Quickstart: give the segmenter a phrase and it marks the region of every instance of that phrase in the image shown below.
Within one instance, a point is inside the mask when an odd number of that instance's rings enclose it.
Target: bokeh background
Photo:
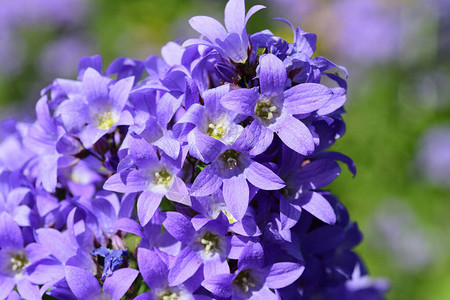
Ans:
[[[346,110],[347,134],[332,148],[354,158],[359,174],[354,178],[343,168],[342,175],[329,187],[349,209],[352,219],[356,221],[365,235],[365,240],[357,249],[362,255],[372,276],[389,278],[392,286],[387,298],[393,300],[437,300],[450,299],[450,30],[450,0],[260,0],[268,8],[251,19],[248,33],[267,28],[291,41],[293,34],[285,24],[271,19],[282,16],[307,31],[318,34],[318,55],[322,55],[349,69],[349,94]],[[34,105],[39,97],[39,91],[52,82],[54,77],[76,78],[78,59],[85,55],[101,54],[106,65],[120,55],[144,60],[150,55],[159,54],[160,47],[170,40],[184,40],[197,34],[186,24],[190,16],[202,14],[222,19],[226,0],[0,0],[0,119],[17,118],[24,120],[33,120]],[[247,0],[247,8],[258,2]]]

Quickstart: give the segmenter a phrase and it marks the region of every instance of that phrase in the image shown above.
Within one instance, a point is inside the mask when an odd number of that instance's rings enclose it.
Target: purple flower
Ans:
[[[143,139],[137,138],[133,138],[130,144],[130,155],[134,163],[139,169],[127,169],[113,175],[104,183],[104,189],[123,193],[138,192],[143,191],[140,195],[137,201],[137,209],[139,220],[143,226],[148,223],[159,206],[164,195],[170,200],[188,205],[192,204],[185,184],[181,178],[177,176],[184,162],[184,156],[181,152],[176,161],[163,154],[162,155],[152,146]]]
[[[118,270],[104,280],[103,286],[101,286],[97,279],[88,271],[78,267],[70,265],[65,267],[65,276],[70,289],[77,299],[95,300],[106,299],[111,299],[118,300],[122,298],[131,286],[136,278],[139,274],[139,271],[129,268],[125,268]]]
[[[209,277],[202,282],[202,286],[213,293],[215,296],[223,298],[244,299],[266,297],[270,299],[277,299],[275,295],[270,289],[279,289],[287,286],[299,278],[305,269],[301,264],[289,262],[283,262],[265,265],[264,249],[260,243],[249,242],[240,255],[236,272],[232,273],[226,272]]]
[[[249,39],[246,30],[246,25],[250,17],[255,13],[265,7],[261,5],[253,6],[245,15],[245,4],[244,0],[230,0],[227,4],[225,10],[225,27],[216,20],[207,16],[197,16],[190,19],[189,24],[198,32],[207,38],[209,41],[193,39],[187,41],[182,45],[185,47],[200,44],[212,46],[216,49],[225,57],[236,63],[243,63],[248,59]]]
[[[129,111],[124,109],[128,99],[129,93],[133,85],[134,78],[130,77],[114,82],[111,79],[104,77],[92,68],[88,68],[85,72],[77,93],[68,93],[69,99],[65,101],[59,106],[55,115],[60,115],[65,127],[70,131],[78,135],[85,148],[89,148],[99,140],[103,136],[108,133],[113,131],[118,125],[129,125],[133,124],[133,118]],[[75,82],[74,85],[79,85]]]
[[[272,171],[267,167],[260,163],[251,159],[248,153],[248,140],[246,134],[242,134],[234,144],[229,148],[224,147],[222,152],[216,156],[214,162],[204,168],[196,178],[190,190],[190,195],[199,197],[210,195],[222,187],[222,191],[225,203],[236,220],[242,220],[247,210],[250,198],[250,189],[249,184],[263,190],[278,190],[285,186],[284,182]]]
[[[262,152],[269,146],[272,141],[273,136],[272,132],[275,132],[286,145],[298,153],[306,155],[314,152],[314,144],[311,132],[302,122],[292,115],[308,114],[319,109],[330,100],[333,94],[331,90],[323,85],[310,83],[300,84],[284,91],[287,84],[287,74],[284,63],[271,53],[260,57],[260,68],[259,72],[260,86],[260,93],[252,89],[238,89],[230,92],[222,98],[221,102],[224,107],[243,115],[251,117],[254,119],[251,126],[254,133],[259,135],[261,141],[259,146]]]
[[[104,247],[100,247],[92,251],[92,255],[96,256],[100,256],[103,257],[104,261],[103,271],[102,275],[101,280],[105,280],[108,276],[111,276],[114,272],[118,270],[123,263],[124,262],[124,258],[127,254],[127,250],[110,250]]]

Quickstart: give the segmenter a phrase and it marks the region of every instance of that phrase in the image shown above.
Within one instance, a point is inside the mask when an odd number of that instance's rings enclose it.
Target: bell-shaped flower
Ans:
[[[79,90],[68,94],[69,99],[61,103],[56,109],[55,116],[60,116],[66,129],[79,137],[84,147],[89,148],[99,140],[104,135],[111,132],[119,125],[129,125],[133,124],[133,119],[131,113],[125,109],[134,80],[132,76],[115,82],[111,79],[102,75],[92,68],[88,68],[85,72]]]
[[[137,169],[132,168],[123,170],[111,176],[104,184],[104,189],[116,192],[125,193],[142,192],[138,198],[137,203],[137,210],[139,221],[143,226],[148,223],[159,206],[164,196],[173,201],[187,205],[191,205],[190,197],[186,186],[182,179],[177,176],[183,165],[186,153],[182,151],[175,161],[163,153],[161,154],[155,148],[142,138],[132,136],[129,146],[130,155]]]
[[[251,125],[253,132],[261,138],[255,154],[258,154],[265,150],[271,144],[273,137],[273,133],[276,133],[287,146],[297,152],[304,155],[311,154],[314,150],[314,144],[313,137],[308,127],[293,115],[301,115],[308,114],[319,109],[330,100],[333,95],[332,90],[323,85],[311,83],[300,84],[285,90],[288,79],[286,69],[282,61],[272,54],[267,54],[260,57],[259,71],[260,89],[259,93],[253,89],[237,89],[230,92],[221,99],[222,105],[226,108],[242,115],[251,117],[254,119]]]
[[[249,44],[249,40],[246,29],[246,25],[250,17],[255,13],[265,7],[261,5],[254,6],[245,14],[245,0],[229,0],[225,8],[225,27],[215,19],[207,16],[195,16],[188,21],[192,28],[208,39],[208,41],[199,39],[191,39],[186,41],[182,46],[199,45],[197,44],[208,45],[215,48],[225,57],[236,63],[243,63],[248,59]]]

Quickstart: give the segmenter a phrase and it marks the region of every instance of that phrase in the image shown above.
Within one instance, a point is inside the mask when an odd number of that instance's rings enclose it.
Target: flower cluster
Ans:
[[[254,6],[245,14],[244,0],[230,0],[225,7],[225,27],[213,18],[202,16],[193,17],[189,22],[202,38],[188,40],[182,45],[172,42],[162,47],[162,57],[150,56],[145,62],[119,57],[103,73],[101,57],[96,56],[80,59],[78,80],[57,79],[44,90],[36,106],[37,120],[31,124],[10,121],[2,123],[0,153],[0,299],[39,299],[45,295],[61,299],[269,299],[382,299],[387,283],[370,279],[360,259],[351,249],[363,239],[358,227],[350,221],[345,207],[324,188],[340,174],[339,160],[355,173],[353,162],[343,154],[326,151],[346,130],[341,115],[346,97],[346,70],[323,57],[313,57],[317,36],[293,27],[294,42],[290,43],[266,30],[248,35],[245,24],[262,6]],[[321,84],[327,77],[332,87]]]

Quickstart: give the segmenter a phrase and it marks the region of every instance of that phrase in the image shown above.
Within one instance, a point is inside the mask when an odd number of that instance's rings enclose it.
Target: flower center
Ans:
[[[220,122],[216,124],[212,123],[209,123],[207,131],[207,134],[212,137],[219,140],[226,134],[226,130],[225,130],[223,122]]]
[[[111,111],[107,111],[107,112],[100,114],[97,115],[97,117],[98,123],[97,128],[102,129],[110,129],[116,122],[113,117]]]
[[[205,254],[209,255],[211,253],[212,255],[219,251],[220,236],[212,233],[211,232],[207,232],[201,239],[200,241],[204,248]]]
[[[169,288],[166,288],[166,290],[160,294],[159,293],[158,299],[161,300],[176,300],[180,298],[180,294],[175,291]]]
[[[23,268],[29,265],[28,257],[27,257],[26,253],[22,252],[18,253],[17,253],[11,256],[10,261],[10,268],[14,273],[18,274],[22,273]]]
[[[270,121],[279,114],[277,106],[271,104],[271,99],[267,99],[269,100],[258,100],[257,104],[255,108],[255,115],[257,116],[261,119],[265,121]]]
[[[243,270],[237,275],[233,282],[233,284],[240,288],[243,292],[247,292],[252,288],[256,286],[256,285],[250,274],[249,270]]]
[[[221,159],[226,163],[230,170],[231,169],[232,169],[238,165],[238,160],[240,153],[239,151],[234,150],[230,149],[223,152],[220,156]]]
[[[167,169],[162,169],[161,171],[157,172],[155,172],[155,183],[159,185],[168,185],[172,177],[170,173],[165,170]]]

